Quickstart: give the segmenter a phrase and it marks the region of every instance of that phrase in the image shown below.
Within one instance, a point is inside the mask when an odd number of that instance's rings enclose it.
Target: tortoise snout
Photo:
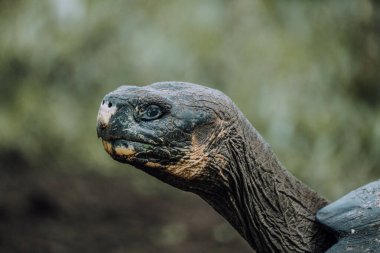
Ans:
[[[116,101],[112,101],[114,100],[110,98],[105,98],[101,103],[98,114],[97,119],[97,128],[98,136],[101,136],[101,132],[107,128],[111,118],[116,112],[117,110]]]

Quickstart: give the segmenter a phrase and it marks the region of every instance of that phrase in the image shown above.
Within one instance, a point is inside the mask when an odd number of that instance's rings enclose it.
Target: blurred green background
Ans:
[[[378,178],[380,174],[380,3],[374,0],[318,1],[262,1],[172,0],[160,1],[148,0],[130,1],[50,0],[10,1],[2,0],[0,4],[0,244],[1,252],[158,252],[251,252],[246,243],[208,206],[192,194],[180,192],[130,167],[115,162],[104,152],[95,130],[97,110],[103,96],[121,84],[143,85],[158,81],[171,80],[194,82],[222,90],[232,99],[271,145],[285,166],[300,179],[325,196],[333,200],[353,189]]]

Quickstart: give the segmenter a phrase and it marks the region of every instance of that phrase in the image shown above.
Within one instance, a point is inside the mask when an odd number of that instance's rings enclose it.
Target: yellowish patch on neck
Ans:
[[[187,179],[191,179],[202,173],[202,172],[209,162],[209,155],[206,150],[207,146],[204,144],[200,144],[197,139],[193,135],[192,142],[192,148],[183,157],[179,162],[173,165],[167,166],[167,170],[174,175]]]

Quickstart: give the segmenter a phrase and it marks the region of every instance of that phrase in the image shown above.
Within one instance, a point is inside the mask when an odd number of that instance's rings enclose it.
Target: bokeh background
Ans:
[[[353,189],[378,178],[380,174],[380,3],[374,0],[310,1],[241,0],[237,1],[198,0],[194,1],[176,0],[103,1],[97,0],[48,0],[12,1],[2,0],[0,7],[0,252],[253,252],[231,227],[198,197],[170,187],[133,168],[115,162],[103,151],[101,143],[96,137],[95,124],[98,107],[103,96],[121,84],[143,85],[158,81],[175,80],[194,82],[219,89],[229,95],[270,144],[286,167],[299,178],[332,201]]]

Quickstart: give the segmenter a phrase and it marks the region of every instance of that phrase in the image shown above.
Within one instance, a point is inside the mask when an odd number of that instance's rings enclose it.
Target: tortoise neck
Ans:
[[[268,145],[244,117],[243,124],[236,128],[232,126],[224,143],[217,148],[218,157],[225,157],[225,163],[218,161],[210,162],[208,170],[218,175],[210,177],[218,180],[207,183],[207,190],[197,193],[229,221],[257,252],[323,252],[333,244],[334,238],[329,234],[316,222],[315,217],[316,211],[325,206],[328,202],[289,173],[280,163]]]

